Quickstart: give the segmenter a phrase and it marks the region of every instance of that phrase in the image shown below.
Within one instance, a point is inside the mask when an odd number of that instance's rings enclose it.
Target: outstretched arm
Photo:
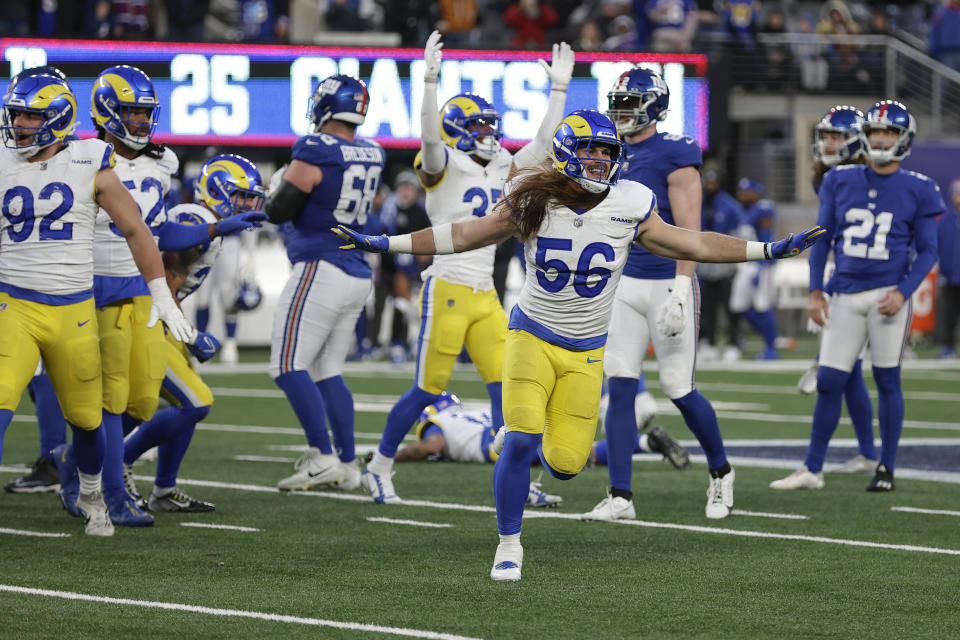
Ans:
[[[550,66],[542,59],[538,62],[543,66],[551,80],[551,88],[550,97],[546,111],[535,137],[513,156],[513,171],[538,165],[546,159],[550,150],[553,135],[564,114],[567,88],[571,79],[575,60],[575,55],[571,47],[565,42],[553,45],[552,57]]]
[[[413,443],[404,447],[397,451],[394,460],[395,462],[424,460],[433,455],[441,453],[445,444],[445,438],[441,434],[433,433],[426,438]]]

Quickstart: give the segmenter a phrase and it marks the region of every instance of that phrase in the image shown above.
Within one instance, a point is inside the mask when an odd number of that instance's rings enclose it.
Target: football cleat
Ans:
[[[142,510],[146,505],[146,501],[139,492],[136,486],[133,469],[132,465],[123,464],[123,474],[125,489],[129,497],[133,499],[135,506]]]
[[[235,339],[225,339],[220,350],[220,363],[225,364],[237,364],[239,359],[238,347]]]
[[[355,459],[346,463],[340,463],[345,477],[338,483],[334,483],[334,489],[351,491],[361,488],[361,481],[362,471],[359,460]]]
[[[499,456],[502,452],[504,447],[505,437],[508,432],[507,426],[501,426],[498,430],[490,446],[492,451]]]
[[[106,499],[107,507],[110,519],[114,525],[128,527],[140,527],[153,526],[154,522],[153,516],[143,511],[136,502],[135,498],[129,495],[124,491],[118,495]]]
[[[820,489],[824,488],[823,472],[815,473],[810,472],[806,465],[802,465],[799,469],[795,471],[785,478],[771,482],[769,486],[774,489],[783,490],[808,489]]]
[[[654,425],[647,434],[649,448],[654,452],[661,453],[676,469],[684,469],[689,468],[690,464],[688,452],[680,443],[673,439],[665,429],[658,425]]]
[[[876,468],[875,475],[866,490],[869,492],[889,492],[895,490],[893,474],[887,466],[881,463]]]
[[[528,494],[526,502],[526,506],[537,507],[557,507],[562,501],[562,497],[555,495],[548,494],[540,489],[541,482],[531,482],[529,488]]]
[[[804,373],[799,380],[797,386],[800,393],[804,395],[811,395],[815,393],[817,389],[817,378],[819,367],[818,363],[814,362]]]
[[[508,545],[501,544],[498,545],[495,555],[494,563],[490,573],[491,580],[500,581],[519,581],[521,578],[521,570],[523,558],[523,549],[520,544]]]
[[[876,468],[878,460],[868,458],[859,453],[858,455],[848,460],[832,471],[836,473],[854,474],[861,473],[870,473]]]
[[[729,515],[734,503],[734,488],[735,472],[732,467],[729,472],[721,478],[716,478],[711,476],[707,492],[707,501],[705,514],[708,519],[722,519]]]
[[[591,511],[581,515],[581,520],[588,521],[606,521],[611,522],[622,519],[625,520],[635,520],[636,516],[635,509],[632,501],[626,499],[618,496],[614,497],[608,489],[608,495]]]
[[[79,494],[79,479],[76,460],[72,446],[67,443],[54,448],[50,453],[59,473],[60,481],[60,489],[56,492],[65,510],[74,517],[82,516],[77,507],[77,502]]]
[[[386,504],[397,504],[402,502],[395,490],[392,481],[392,475],[378,474],[366,469],[361,476],[361,485],[369,492],[375,503]]]
[[[60,480],[59,473],[55,464],[50,458],[41,454],[34,463],[30,472],[26,475],[9,481],[4,487],[7,492],[14,493],[45,493],[57,491],[60,487]]]
[[[109,515],[108,509],[104,501],[102,492],[97,491],[79,494],[76,504],[78,514],[86,519],[85,534],[93,536],[108,537],[114,535],[114,527]]]
[[[149,498],[147,507],[149,511],[158,512],[211,512],[215,510],[214,504],[194,499],[177,488],[175,488],[170,492],[161,496],[152,492]]]
[[[323,454],[317,447],[310,447],[294,464],[296,472],[292,475],[278,482],[278,489],[282,491],[305,491],[324,484],[339,483],[344,480],[344,471],[338,457],[334,454]]]

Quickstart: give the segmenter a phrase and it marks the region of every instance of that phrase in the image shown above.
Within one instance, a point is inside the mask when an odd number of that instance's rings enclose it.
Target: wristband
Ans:
[[[454,244],[452,234],[452,224],[448,223],[442,225],[431,227],[433,234],[436,255],[443,255],[455,253]]]
[[[770,253],[769,243],[753,241],[746,241],[746,261],[760,261],[773,259]]]
[[[388,253],[412,253],[412,234],[401,234],[403,235],[391,236],[388,239]]]
[[[674,295],[686,301],[686,299],[691,289],[692,280],[689,276],[683,275],[676,275],[672,289]]]

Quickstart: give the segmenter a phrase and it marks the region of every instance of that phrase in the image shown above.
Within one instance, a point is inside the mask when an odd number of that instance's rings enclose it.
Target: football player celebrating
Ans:
[[[455,362],[464,347],[484,380],[491,399],[491,416],[497,428],[502,427],[501,388],[503,348],[507,332],[507,319],[493,283],[495,246],[461,255],[439,255],[423,273],[425,280],[420,294],[421,330],[418,342],[414,385],[392,407],[377,451],[363,473],[362,483],[377,503],[395,503],[400,501],[391,480],[393,459],[399,445],[422,410],[435,401],[448,384]],[[547,158],[551,136],[563,114],[567,87],[573,72],[574,53],[565,42],[553,47],[552,65],[540,60],[552,83],[547,110],[534,139],[513,156],[501,146],[501,117],[485,98],[472,94],[460,94],[450,99],[437,111],[437,86],[441,63],[440,32],[433,32],[426,43],[425,53],[424,97],[421,111],[422,147],[413,164],[427,193],[426,210],[433,226],[484,217],[493,211],[510,172],[539,164]]]
[[[512,311],[504,353],[503,386],[504,427],[499,430],[493,448],[501,451],[494,470],[494,487],[500,539],[490,576],[495,580],[520,580],[523,552],[520,539],[523,510],[529,486],[530,464],[536,457],[553,476],[568,480],[580,472],[589,458],[596,429],[601,392],[604,352],[614,293],[633,244],[638,243],[657,254],[680,260],[723,263],[794,256],[815,241],[823,230],[816,227],[774,243],[749,242],[721,234],[692,231],[667,224],[659,217],[654,192],[638,182],[618,181],[623,148],[612,120],[593,110],[577,110],[562,120],[553,137],[553,162],[522,171],[507,184],[505,196],[492,215],[393,237],[363,235],[345,226],[336,230],[347,242],[343,248],[423,254],[449,254],[488,246],[517,233],[525,243],[527,274],[518,302]]]
[[[138,502],[142,501],[133,481],[133,463],[148,449],[158,446],[157,470],[153,489],[144,505],[152,512],[201,512],[214,510],[214,504],[192,498],[176,486],[177,474],[198,422],[207,416],[213,403],[213,394],[192,365],[191,354],[201,362],[209,360],[219,350],[219,341],[210,333],[198,332],[197,338],[190,342],[179,341],[169,334],[165,339],[165,370],[160,395],[172,405],[159,411],[126,439],[123,452],[124,474],[127,490]],[[203,244],[183,251],[164,251],[167,282],[179,303],[202,285],[220,251],[223,236],[257,226],[267,217],[260,213],[264,198],[264,188],[258,168],[247,159],[235,154],[222,154],[208,159],[201,167],[195,186],[194,203],[180,204],[169,211],[170,218],[175,222],[201,229],[209,236]]]
[[[362,252],[341,252],[331,227],[340,223],[358,231],[366,223],[384,165],[384,152],[376,142],[356,137],[356,128],[364,121],[370,99],[364,82],[342,74],[328,77],[315,88],[308,111],[312,131],[294,143],[291,162],[267,200],[266,211],[272,223],[286,223],[284,236],[288,255],[294,267],[274,314],[269,372],[286,396],[305,431],[309,449],[295,464],[295,473],[277,483],[281,491],[306,490],[325,483],[345,489],[360,488],[360,467],[355,457],[353,397],[341,374],[356,322],[372,288],[372,271]],[[329,418],[338,452],[334,452],[324,417]]]
[[[603,369],[609,380],[609,407],[605,420],[610,486],[607,497],[582,517],[587,520],[635,519],[635,511],[632,501],[632,456],[637,429],[634,401],[645,355],[652,341],[658,362],[661,388],[678,409],[706,453],[710,477],[705,515],[709,518],[726,518],[733,503],[734,472],[728,463],[716,415],[710,402],[694,387],[698,292],[694,281],[695,263],[651,249],[646,242],[632,248],[612,303],[609,350]],[[623,73],[608,94],[609,106],[607,114],[616,124],[618,133],[624,137],[624,177],[645,184],[655,193],[662,221],[699,232],[702,194],[699,170],[703,153],[693,138],[657,132],[657,122],[664,119],[669,105],[669,88],[657,72],[636,67]]]
[[[818,223],[826,229],[830,243],[822,243],[811,253],[808,313],[813,322],[824,327],[817,379],[817,400],[814,411],[810,443],[804,465],[784,481],[798,475],[790,484],[819,488],[823,486],[822,467],[828,443],[838,423],[848,378],[866,341],[869,345],[878,397],[878,414],[882,448],[880,460],[867,491],[884,492],[894,490],[894,469],[905,406],[900,381],[900,363],[908,335],[912,310],[909,298],[937,261],[936,217],[947,209],[936,184],[923,174],[901,170],[900,162],[909,155],[916,128],[915,118],[903,104],[888,100],[877,103],[866,115],[861,132],[872,165],[840,165],[827,173],[819,190],[820,204]],[[828,304],[823,291],[824,269],[829,248],[833,249],[836,266],[834,292]],[[915,244],[916,258],[911,262],[911,252]]]
[[[114,171],[116,157],[112,145],[100,140],[63,142],[75,127],[76,99],[68,85],[53,75],[39,75],[23,79],[5,96],[0,130],[6,151],[0,154],[0,188],[5,204],[0,230],[5,237],[0,246],[0,335],[5,345],[0,362],[0,377],[5,394],[0,398],[0,433],[6,430],[21,395],[42,356],[73,434],[79,477],[76,507],[86,518],[86,532],[91,535],[112,536],[113,529],[100,487],[105,441],[101,423],[102,389],[97,317],[93,297],[93,244],[96,215],[103,206],[127,243],[151,295],[152,305],[146,325],[163,320],[171,334],[185,340],[193,332],[166,288],[161,258],[148,227],[144,224],[135,202]]]

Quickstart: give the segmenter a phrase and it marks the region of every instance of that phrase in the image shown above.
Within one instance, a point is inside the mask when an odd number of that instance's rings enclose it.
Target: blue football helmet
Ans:
[[[418,425],[433,419],[432,417],[453,406],[463,409],[462,403],[456,395],[443,391],[437,401],[425,408],[421,413],[418,419]]]
[[[863,144],[871,160],[879,165],[902,161],[910,154],[910,147],[916,134],[916,120],[907,108],[902,103],[891,100],[885,100],[876,104],[867,112],[862,128]],[[878,149],[871,146],[869,140],[869,135],[872,130],[892,130],[898,133],[898,137],[890,147],[885,149]]]
[[[119,139],[127,146],[135,150],[140,150],[148,144],[157,126],[160,107],[156,91],[150,78],[140,69],[127,65],[120,65],[107,68],[98,75],[93,84],[90,113],[96,127],[101,128]],[[148,109],[150,114],[145,122],[131,119],[131,109]]]
[[[573,179],[586,190],[592,193],[600,193],[617,182],[621,168],[622,143],[618,135],[616,126],[607,116],[597,111],[584,109],[574,111],[564,118],[554,132],[553,141],[554,167],[560,172]],[[604,146],[610,150],[610,159],[596,158],[589,159],[601,163],[602,173],[601,177],[591,177],[585,173],[583,159],[577,153],[595,146]]]
[[[39,75],[51,75],[56,77],[63,81],[69,88],[70,85],[68,79],[64,73],[59,69],[50,65],[45,65],[37,67],[26,68],[11,78],[8,87],[8,92],[21,80],[28,77]]]
[[[233,306],[235,311],[251,311],[257,308],[261,304],[263,296],[259,287],[256,282],[249,278],[243,278],[240,282],[237,288],[237,297]]]
[[[866,153],[861,135],[864,116],[862,112],[854,107],[845,105],[839,105],[830,109],[817,124],[814,131],[814,157],[820,160],[826,167],[832,167],[858,158]],[[831,152],[825,139],[825,133],[841,134],[843,138],[839,145]]]
[[[322,126],[328,121],[332,119],[358,125],[363,124],[369,105],[369,95],[365,83],[360,80],[344,74],[336,74],[325,79],[317,86],[309,100],[308,113],[308,118],[312,124],[314,133],[319,132]]]
[[[618,133],[622,136],[633,134],[666,118],[669,105],[669,90],[664,80],[657,72],[644,68],[636,67],[621,74],[612,89],[607,95],[608,107],[606,114],[616,124]]]
[[[262,209],[265,193],[261,176],[256,166],[249,160],[237,154],[220,154],[209,159],[202,165],[194,186],[194,198],[196,202],[204,204],[219,216],[226,217],[242,211],[258,211]],[[245,203],[246,198],[253,198],[254,202],[250,205]]]
[[[484,161],[492,160],[500,151],[502,132],[501,116],[487,100],[475,94],[465,93],[450,98],[441,108],[441,117],[442,121],[441,134],[443,141],[449,146],[471,154]]]
[[[0,134],[6,147],[15,150],[24,158],[30,158],[43,149],[57,142],[61,142],[74,131],[76,124],[77,102],[69,86],[57,76],[41,74],[22,78],[10,87],[4,98],[3,112],[0,116]],[[39,125],[30,127],[15,126],[14,121],[20,113],[39,115],[41,120]]]

